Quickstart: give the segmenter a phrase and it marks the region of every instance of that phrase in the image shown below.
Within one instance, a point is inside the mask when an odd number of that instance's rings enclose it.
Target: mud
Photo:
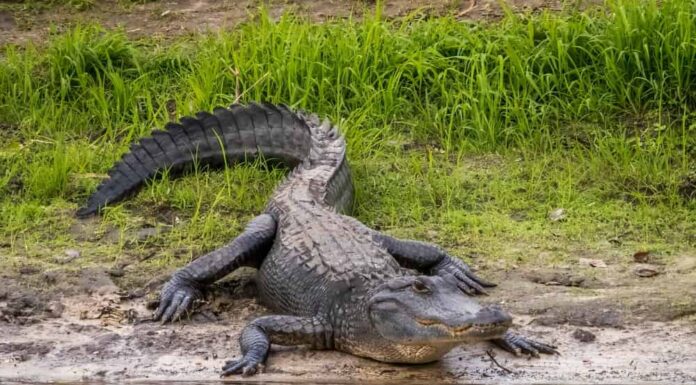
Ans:
[[[50,35],[51,25],[55,25],[59,31],[77,23],[91,23],[96,22],[109,28],[121,28],[132,37],[155,36],[164,39],[188,33],[232,28],[252,18],[263,6],[272,17],[276,18],[287,12],[313,21],[322,22],[338,18],[360,17],[365,10],[374,11],[375,1],[345,0],[291,0],[287,1],[229,0],[190,0],[134,2],[130,6],[118,0],[94,1],[92,6],[84,10],[77,10],[68,6],[21,7],[21,1],[8,1],[4,11],[0,6],[0,42],[24,44],[28,41],[40,42]],[[393,18],[417,12],[426,16],[452,14],[461,20],[499,19],[504,13],[497,0],[383,0],[382,17]],[[560,10],[564,8],[562,0],[509,0],[505,3],[515,12],[538,12],[544,10]],[[598,1],[592,1],[582,2],[583,7]]]
[[[684,270],[678,265],[666,267],[664,276],[636,279],[630,269],[610,266],[601,272],[577,268],[576,276],[592,276],[591,288],[556,285],[557,280],[540,282],[534,277],[554,275],[553,271],[489,271],[501,284],[486,301],[500,303],[514,312],[517,328],[534,337],[558,345],[562,355],[533,359],[513,356],[484,343],[456,348],[438,363],[418,366],[390,365],[331,351],[314,351],[299,347],[274,347],[264,372],[250,381],[310,382],[315,381],[378,381],[446,383],[493,382],[583,382],[604,383],[634,381],[663,381],[685,383],[696,381],[696,334],[695,269]],[[269,313],[255,300],[254,270],[242,270],[214,287],[189,319],[177,324],[164,326],[148,321],[157,291],[167,275],[158,276],[139,287],[124,290],[116,285],[106,269],[90,268],[74,272],[54,270],[54,283],[44,288],[30,288],[19,275],[6,274],[0,281],[0,379],[23,381],[104,381],[172,379],[198,381],[218,379],[218,371],[225,361],[239,355],[237,339],[243,326],[255,317]],[[632,303],[638,291],[648,302]],[[668,312],[674,303],[680,303],[681,312]],[[488,350],[503,369],[491,361]],[[569,272],[562,269],[554,273],[563,276]]]

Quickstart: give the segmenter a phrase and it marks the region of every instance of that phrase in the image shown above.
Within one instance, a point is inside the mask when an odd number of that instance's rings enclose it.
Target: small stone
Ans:
[[[588,331],[581,329],[576,329],[571,336],[581,342],[587,343],[592,342],[596,340],[596,336],[592,333]]]
[[[67,257],[75,259],[80,257],[80,251],[75,249],[68,249],[64,252]]]
[[[607,264],[603,261],[599,259],[580,258],[578,262],[582,265],[588,265],[592,267],[601,268],[606,268]]]
[[[634,274],[640,277],[652,277],[657,275],[661,272],[659,267],[653,265],[645,264],[639,264],[641,265],[637,265],[634,269]]]
[[[553,222],[563,221],[567,218],[565,209],[561,208],[557,208],[549,213],[548,218]]]
[[[56,257],[54,258],[54,262],[60,264],[66,264],[71,262],[79,258],[81,255],[80,251],[73,249],[68,249],[64,252],[65,256],[66,257]]]
[[[113,277],[123,277],[125,274],[123,267],[115,267],[113,268],[108,270],[108,274]]]

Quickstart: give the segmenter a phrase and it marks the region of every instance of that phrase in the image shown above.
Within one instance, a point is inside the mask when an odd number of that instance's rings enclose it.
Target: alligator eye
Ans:
[[[414,291],[418,293],[428,293],[431,291],[430,290],[423,282],[419,281],[415,281],[412,285],[413,292]]]

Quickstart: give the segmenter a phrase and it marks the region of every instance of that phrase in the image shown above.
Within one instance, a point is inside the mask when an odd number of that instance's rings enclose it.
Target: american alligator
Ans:
[[[332,349],[391,363],[424,363],[437,360],[458,344],[488,339],[514,354],[556,353],[555,347],[531,340],[508,330],[513,319],[498,307],[481,305],[471,297],[495,285],[480,278],[463,262],[437,246],[417,241],[397,239],[372,229],[344,213],[349,211],[353,198],[353,188],[346,156],[346,142],[336,127],[327,120],[321,121],[317,116],[278,105],[252,103],[246,106],[235,104],[228,108],[216,108],[213,113],[197,113],[196,118],[186,117],[134,145],[109,172],[110,178],[105,180],[77,215],[83,217],[100,212],[106,205],[124,198],[161,171],[180,172],[193,162],[211,165],[220,165],[259,156],[279,160],[294,168],[276,190],[262,214],[251,220],[244,231],[228,245],[200,257],[174,273],[162,290],[154,319],[163,323],[178,320],[192,309],[195,300],[203,297],[204,288],[242,266],[258,268],[257,281],[261,301],[282,315],[266,316],[255,319],[242,330],[240,338],[242,358],[225,363],[222,374],[254,375],[266,359],[271,343],[283,345],[309,345],[318,349]]]

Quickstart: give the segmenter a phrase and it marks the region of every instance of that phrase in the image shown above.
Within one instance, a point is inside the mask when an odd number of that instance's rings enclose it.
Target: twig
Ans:
[[[255,82],[251,86],[240,93],[240,71],[236,68],[230,68],[230,72],[235,76],[235,97],[232,103],[238,103],[247,92],[251,90],[267,77],[270,75],[270,71],[265,73]]]
[[[477,1],[475,0],[470,0],[470,3],[468,7],[462,11],[455,15],[456,18],[460,18],[464,16],[475,8],[477,4]]]
[[[235,79],[235,96],[234,100],[236,104],[237,103],[241,97],[239,89],[240,89],[240,82],[239,77],[240,73],[239,69],[230,67],[230,72],[234,75]]]
[[[515,373],[511,370],[503,366],[496,360],[494,356],[490,350],[487,350],[486,353],[493,363],[501,369],[510,374],[514,374]]]
[[[107,174],[93,173],[86,173],[82,174],[78,174],[70,175],[74,178],[79,179],[104,179],[109,177],[109,175]]]

